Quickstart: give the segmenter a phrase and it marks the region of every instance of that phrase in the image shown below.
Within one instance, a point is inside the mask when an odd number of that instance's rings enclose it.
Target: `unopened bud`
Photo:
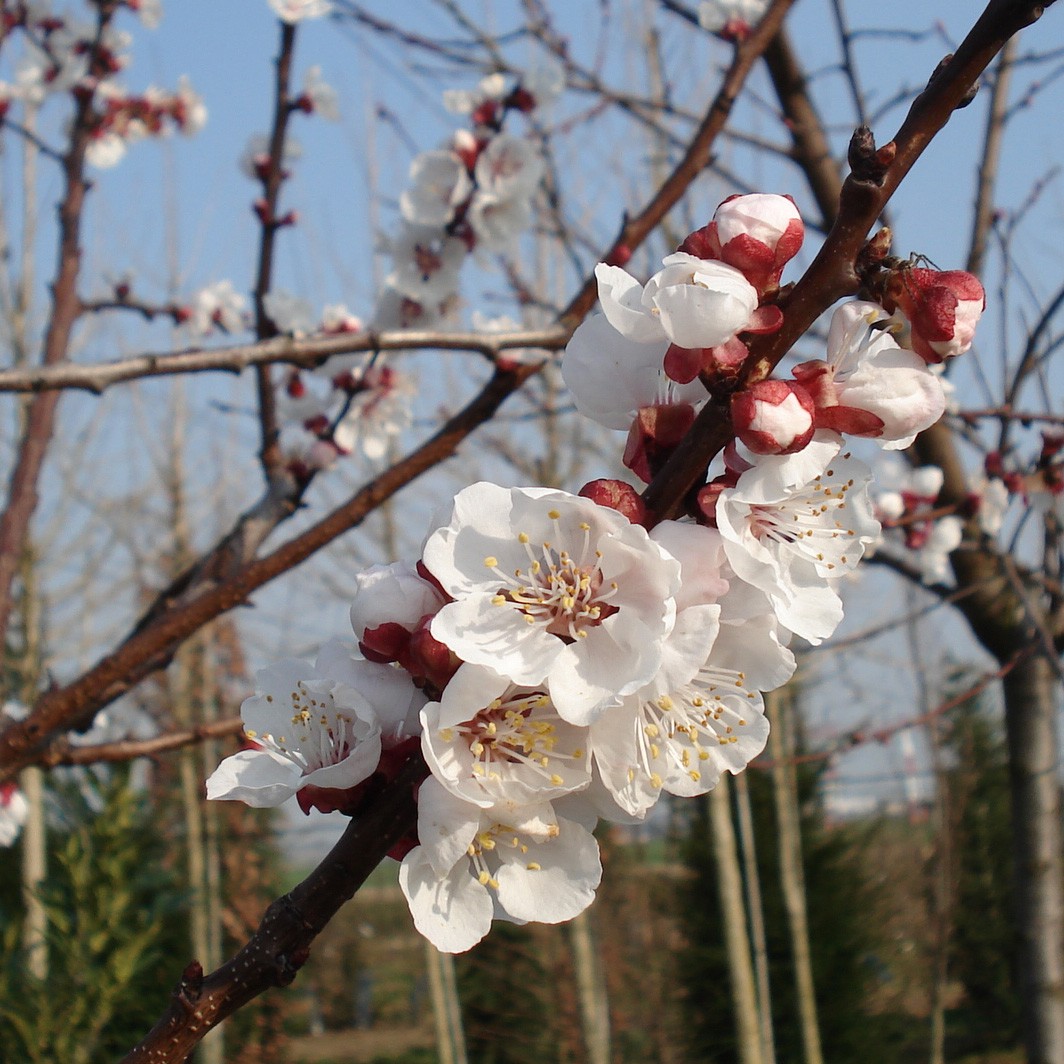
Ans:
[[[647,517],[647,510],[644,501],[634,487],[623,481],[611,479],[599,479],[586,483],[577,494],[602,506],[615,510],[623,515],[633,524],[644,525]]]
[[[797,382],[769,379],[754,384],[742,392],[733,396],[731,402],[731,417],[736,434],[743,444],[756,454],[771,455],[791,454],[804,449],[814,435],[816,411],[812,396]]]
[[[892,312],[898,311],[908,327],[898,339],[931,365],[969,350],[976,326],[985,308],[985,291],[976,276],[964,271],[943,271],[906,267],[894,272],[887,284],[884,306]]]

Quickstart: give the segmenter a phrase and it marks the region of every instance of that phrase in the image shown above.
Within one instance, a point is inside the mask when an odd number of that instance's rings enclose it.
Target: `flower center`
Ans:
[[[495,874],[501,862],[498,856],[499,848],[511,849],[525,856],[529,851],[529,847],[511,827],[497,823],[478,832],[467,848],[472,873],[481,885],[498,891],[499,884]],[[534,871],[540,871],[539,862],[529,861],[525,868]]]
[[[318,691],[303,681],[298,681],[289,696],[292,711],[290,735],[261,734],[245,727],[245,735],[259,746],[279,754],[293,763],[306,775],[322,767],[338,763],[348,756],[357,742],[353,727],[353,718],[337,709],[330,692]],[[272,703],[274,697],[267,695],[266,700]]]
[[[607,601],[617,592],[617,583],[611,582],[607,585],[599,567],[601,552],[590,548],[591,526],[584,521],[579,527],[583,534],[583,542],[576,557],[546,540],[541,545],[538,557],[527,534],[521,531],[517,537],[528,559],[528,568],[516,568],[512,577],[502,571],[495,556],[487,556],[483,563],[500,578],[502,585],[493,600],[494,605],[517,607],[529,624],[539,625],[568,643],[586,637],[588,628],[596,626],[618,609]],[[551,510],[548,514],[560,539],[559,511]]]
[[[580,762],[584,756],[583,749],[559,750],[558,725],[561,721],[548,696],[542,692],[506,695],[495,700],[469,722],[442,731],[443,738],[450,743],[457,736],[466,743],[473,757],[472,773],[481,780],[498,781],[507,770],[526,768],[535,776],[554,786],[561,786],[566,782],[557,770],[570,762]]]
[[[665,758],[672,759],[696,784],[701,778],[701,763],[711,759],[710,749],[738,743],[737,731],[747,726],[749,714],[744,707],[748,702],[760,702],[760,695],[746,688],[742,672],[706,666],[702,668],[693,680],[677,691],[643,702],[638,727],[637,746],[640,752],[641,768],[655,788],[661,788],[664,783],[661,773]],[[635,768],[629,770],[629,779],[634,778]]]
[[[829,570],[835,569],[837,565],[850,566],[856,563],[856,558],[848,558],[845,552],[857,534],[854,529],[846,527],[835,515],[846,508],[848,492],[856,485],[852,478],[844,482],[834,480],[834,470],[829,469],[823,476],[817,476],[810,486],[781,501],[768,505],[750,505],[749,524],[751,531],[756,538],[773,542]]]

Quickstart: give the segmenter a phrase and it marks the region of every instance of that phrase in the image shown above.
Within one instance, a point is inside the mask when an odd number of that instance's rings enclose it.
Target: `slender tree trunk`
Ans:
[[[460,1001],[457,984],[454,955],[449,953],[439,953],[439,958],[444,990],[455,1064],[468,1064],[468,1059]]]
[[[606,981],[595,945],[589,914],[585,911],[569,923],[569,933],[572,950],[582,1024],[588,1064],[609,1064],[611,1057],[611,1030]]]
[[[47,858],[43,771],[35,766],[24,769],[20,776],[20,785],[28,805],[28,816],[23,830],[22,849],[21,888],[25,914],[22,930],[22,941],[28,971],[37,979],[44,980],[48,975],[47,914],[40,896],[40,889],[47,875]],[[24,706],[33,705],[39,687],[43,658],[41,605],[36,577],[36,553],[30,545],[23,553],[21,568],[22,590],[20,608],[22,617],[23,643],[20,664],[20,697]]]
[[[22,931],[22,941],[28,971],[36,978],[43,981],[48,975],[47,914],[38,894],[46,876],[46,832],[45,828],[43,772],[38,766],[25,768],[18,779],[28,805],[28,815],[23,829],[22,850],[21,887],[25,913]]]
[[[753,945],[762,1054],[765,1064],[775,1064],[775,1056],[768,957],[763,904],[757,860],[756,842],[747,775],[744,771],[734,778],[736,792],[739,833],[749,914],[750,936]]]
[[[927,730],[935,782],[934,829],[931,912],[933,942],[932,993],[929,1064],[945,1064],[945,1015],[953,916],[952,866],[953,862],[951,800],[948,777],[942,763],[940,730],[941,722],[937,718],[930,721]],[[920,711],[927,712],[926,704]]]
[[[713,848],[718,872],[721,907],[733,1000],[740,1064],[763,1064],[755,985],[746,921],[742,882],[736,839],[731,817],[728,774],[724,774],[718,784],[708,795]]]
[[[442,970],[441,955],[427,938],[424,942],[426,968],[436,1030],[436,1042],[439,1064],[456,1064],[453,1045]]]
[[[1009,755],[1022,1002],[1028,1064],[1064,1064],[1064,864],[1062,858],[1061,802],[1056,715],[1058,687],[1051,664],[1043,657],[1034,657],[1009,672],[1003,682]]]
[[[790,933],[805,1064],[824,1064],[819,1030],[808,926],[807,899],[804,879],[797,779],[793,758],[795,747],[790,695],[785,689],[765,695],[773,730],[770,738],[777,823],[781,887]]]
[[[468,1064],[468,1060],[454,965],[454,956],[440,952],[426,939],[424,943],[426,963],[436,1028],[439,1064]]]

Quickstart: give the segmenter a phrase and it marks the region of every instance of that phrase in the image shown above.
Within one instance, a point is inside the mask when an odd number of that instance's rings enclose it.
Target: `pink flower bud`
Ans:
[[[582,497],[587,498],[599,505],[616,510],[627,518],[632,524],[645,525],[647,513],[645,504],[635,488],[623,481],[611,479],[599,479],[587,483],[578,494]]]
[[[775,290],[778,286],[783,267],[800,250],[804,237],[804,226],[796,206],[789,197],[772,194],[735,195],[722,202],[714,216],[715,234],[720,250],[719,259],[739,269],[762,295]]]
[[[735,195],[721,203],[710,223],[687,237],[677,250],[705,259],[719,260],[739,270],[762,297],[772,294],[778,287],[783,267],[799,250],[804,238],[804,226],[796,206],[789,197],[772,194]]]
[[[734,429],[740,440],[754,453],[769,455],[791,454],[801,450],[810,442],[815,430],[815,406],[812,398],[802,386],[792,381],[771,379],[758,382],[731,399],[731,415]]]
[[[978,279],[966,271],[942,271],[908,267],[894,272],[887,286],[885,305],[890,312],[899,311],[908,327],[907,346],[928,363],[936,364],[969,350],[976,326],[985,307],[985,292]]]
[[[623,458],[624,465],[631,470],[646,483],[650,482],[693,424],[695,417],[694,407],[686,403],[640,407],[630,429]]]

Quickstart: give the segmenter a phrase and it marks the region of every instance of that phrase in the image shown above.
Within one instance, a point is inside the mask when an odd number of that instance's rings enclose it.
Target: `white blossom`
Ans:
[[[707,348],[722,344],[746,326],[758,305],[758,294],[739,270],[718,261],[699,259],[687,253],[678,252],[663,259],[664,268],[642,286],[622,268],[601,263],[596,268],[600,301],[605,315],[616,329],[630,340],[646,343],[665,339],[683,348]]]
[[[580,324],[567,345],[562,362],[562,376],[580,413],[608,428],[627,430],[639,408],[685,402],[699,408],[710,395],[697,377],[688,384],[680,385],[668,378],[663,371],[663,359],[669,343],[664,339],[641,342],[630,339],[618,332],[605,315],[593,315]]]
[[[294,24],[304,20],[322,17],[330,13],[333,6],[331,0],[267,0],[272,11],[283,21],[290,24]]]
[[[423,783],[418,796],[418,837],[422,844],[406,854],[398,878],[418,930],[443,952],[461,952],[474,946],[488,931],[494,916],[520,923],[531,921],[557,923],[572,919],[590,905],[602,874],[597,845],[589,830],[577,823],[556,816],[549,805],[526,807],[506,805],[485,810],[464,802],[446,791],[434,777]]]
[[[263,308],[279,333],[300,337],[313,333],[317,330],[318,316],[310,302],[287,291],[280,289],[273,289],[263,297]]]
[[[871,472],[865,464],[847,454],[839,455],[833,445],[825,451],[812,445],[790,457],[765,457],[739,477],[735,487],[722,490],[716,504],[716,518],[728,559],[737,576],[767,594],[782,626],[816,644],[831,634],[842,619],[842,604],[831,582],[855,568],[866,547],[880,532],[866,495]]]
[[[238,332],[245,327],[245,317],[247,310],[247,299],[235,290],[231,281],[223,280],[199,290],[192,298],[187,326],[195,335],[206,336],[217,327],[228,333]]]
[[[662,644],[674,621],[680,565],[648,537],[645,531],[614,511],[564,492],[538,488],[505,489],[483,481],[459,492],[450,521],[427,539],[423,556],[426,567],[455,601],[445,604],[432,622],[431,633],[464,661],[494,669],[521,686],[545,685],[561,718],[578,725],[587,724],[609,706],[649,681],[661,666]]]
[[[422,711],[422,748],[431,772],[450,792],[467,802],[487,808],[506,802],[529,805],[549,800],[590,785],[590,767],[587,729],[567,723],[559,715],[548,693],[541,688],[518,687],[495,671],[465,663],[447,685],[439,702],[429,702]]]
[[[310,105],[312,112],[329,121],[338,121],[340,117],[337,91],[322,78],[320,66],[314,65],[307,69],[303,82],[302,93]]]
[[[324,646],[315,665],[294,659],[284,659],[257,674],[257,694],[245,700],[240,709],[246,735],[256,746],[225,759],[207,781],[207,798],[239,800],[256,807],[277,806],[307,786],[344,791],[367,779],[377,768],[384,740],[396,742],[417,731],[412,722],[421,702],[410,678],[401,671],[355,658],[337,643]]]
[[[473,186],[464,163],[453,151],[439,149],[423,153],[415,158],[410,167],[411,185],[400,196],[400,210],[406,220],[415,225],[431,227],[442,227],[452,220],[455,208],[469,197]]]

